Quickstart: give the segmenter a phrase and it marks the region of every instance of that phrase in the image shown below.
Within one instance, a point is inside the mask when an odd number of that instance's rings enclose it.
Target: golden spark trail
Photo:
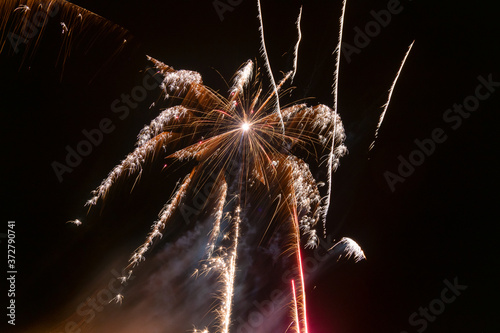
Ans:
[[[162,233],[165,227],[166,223],[173,213],[173,212],[179,205],[186,192],[196,170],[196,168],[187,176],[186,176],[182,184],[174,195],[172,200],[166,204],[164,208],[161,212],[157,221],[153,223],[152,230],[146,240],[133,254],[129,260],[130,264],[125,268],[128,269],[134,267],[140,263],[141,261],[145,260],[144,253],[152,246],[153,242],[156,237],[162,237]]]
[[[300,321],[298,311],[297,297],[296,292],[295,283],[293,279],[291,281],[292,289],[292,293],[294,305],[294,320],[296,324],[296,331],[297,333],[301,333],[300,326]]]
[[[302,306],[303,308],[301,312],[303,316],[304,332],[308,333],[307,312],[307,304],[306,299],[305,284],[303,272],[302,260],[301,256],[300,243],[298,243],[297,246],[297,255],[301,285]]]
[[[300,26],[302,14],[302,7],[301,5],[298,17],[296,22],[298,37],[294,52],[294,57],[293,72],[291,76],[291,79],[292,83],[295,76],[297,71],[298,61],[298,53],[300,44],[302,37],[301,26]]]
[[[234,223],[234,240],[233,247],[231,251],[229,262],[229,267],[226,268],[226,272],[224,273],[225,291],[223,295],[222,314],[223,315],[222,322],[222,333],[229,333],[229,328],[231,321],[231,316],[232,304],[234,292],[234,285],[236,269],[237,248],[238,244],[239,234],[239,228],[241,220],[240,217],[240,206],[238,205],[235,212]]]
[[[258,17],[260,22],[261,42],[261,48],[263,56],[265,60],[266,67],[272,86],[274,90],[276,109],[276,113],[279,115],[281,128],[283,133],[285,132],[285,127],[281,111],[278,93],[278,89],[273,75],[266,47],[264,36],[264,31],[262,13],[261,5],[260,0],[257,0],[258,8]]]
[[[347,0],[343,0],[342,7],[342,11],[340,19],[340,25],[338,43],[335,51],[337,56],[336,59],[334,77],[333,89],[334,101],[332,117],[333,117],[333,130],[331,147],[328,159],[327,168],[328,166],[327,175],[328,179],[327,182],[328,186],[325,206],[323,212],[323,225],[324,237],[326,237],[326,219],[331,202],[332,186],[332,176],[338,164],[339,157],[342,156],[345,151],[341,150],[341,146],[335,148],[335,138],[337,134],[337,128],[335,119],[338,115],[338,96],[339,78],[341,54],[341,49],[343,33],[345,12]]]
[[[368,150],[372,150],[375,144],[376,138],[377,140],[379,130],[382,124],[387,110],[391,100],[394,89],[401,73],[407,59],[410,53],[414,43],[414,40],[410,45],[407,52],[406,53],[401,64],[394,80],[389,90],[388,98],[387,102],[383,105],[383,111],[380,116],[379,121],[376,128],[373,141],[370,146]]]
[[[215,220],[214,225],[209,236],[209,241],[207,245],[207,255],[209,259],[213,252],[215,247],[215,243],[220,233],[220,226],[223,215],[224,203],[225,205],[227,194],[227,184],[225,180],[224,180],[220,188],[220,193],[218,203],[215,209]]]

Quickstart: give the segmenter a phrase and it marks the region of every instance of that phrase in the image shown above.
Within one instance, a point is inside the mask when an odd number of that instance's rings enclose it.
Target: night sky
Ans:
[[[484,2],[401,0],[398,6],[396,1],[352,0],[348,1],[343,41],[357,51],[342,54],[340,71],[339,109],[346,131],[348,152],[334,176],[333,197],[326,228],[332,238],[351,237],[363,248],[368,260],[361,262],[326,260],[319,269],[310,268],[307,281],[308,315],[311,333],[499,332],[498,243],[498,135],[500,91],[498,5]],[[221,0],[229,9],[218,13],[212,1],[108,1],[72,1],[127,29],[132,36],[118,54],[113,33],[96,27],[84,36],[73,36],[74,46],[64,65],[58,59],[61,47],[59,15],[48,24],[34,55],[13,54],[6,46],[0,55],[0,99],[3,133],[1,234],[7,233],[7,221],[15,220],[16,244],[16,326],[7,325],[7,317],[2,313],[1,332],[33,332],[55,327],[73,314],[76,305],[90,295],[88,291],[110,278],[110,268],[121,268],[132,250],[142,242],[149,227],[169,195],[179,176],[148,170],[132,193],[125,185],[86,217],[85,202],[113,166],[133,149],[137,132],[157,114],[149,105],[159,96],[153,91],[126,115],[113,112],[113,102],[142,82],[148,63],[146,54],[177,68],[199,71],[206,85],[224,94],[234,72],[249,58],[261,65],[256,2],[248,0],[235,1]],[[295,88],[287,102],[307,98],[309,104],[333,105],[332,86],[341,1],[262,1],[264,28],[271,64],[276,76],[291,69],[297,35],[294,23],[303,2],[302,34]],[[53,170],[54,161],[65,164],[66,154],[86,138],[84,132],[98,128],[104,119],[109,119],[99,144],[59,178]],[[415,43],[397,85],[373,151],[369,150],[380,112],[404,55],[413,39]],[[389,8],[394,11],[383,28],[375,21],[374,14]],[[1,237],[2,260],[1,274],[7,274],[6,239]],[[6,279],[2,279],[3,313],[8,301]],[[362,41],[367,24],[380,28]],[[86,224],[78,227],[65,222],[79,217]],[[88,41],[97,34],[109,35],[91,45]],[[313,259],[319,252],[307,251],[303,254]]]

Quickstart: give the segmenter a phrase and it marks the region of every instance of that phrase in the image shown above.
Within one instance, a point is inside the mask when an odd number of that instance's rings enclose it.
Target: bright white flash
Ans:
[[[246,122],[245,122],[241,125],[241,129],[246,132],[247,131],[250,129],[250,124]]]

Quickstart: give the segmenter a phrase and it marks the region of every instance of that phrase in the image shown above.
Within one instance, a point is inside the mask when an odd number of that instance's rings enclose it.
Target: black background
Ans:
[[[334,194],[327,229],[336,238],[347,236],[357,240],[369,260],[360,263],[334,266],[309,282],[308,305],[311,332],[417,332],[407,321],[411,314],[440,296],[445,278],[469,286],[434,322],[429,322],[426,332],[494,332],[498,331],[497,183],[498,90],[455,130],[442,120],[445,111],[474,93],[480,75],[500,82],[498,8],[488,2],[414,1],[402,1],[403,10],[348,63],[343,56],[340,70],[339,111],[346,126],[348,153],[334,177]],[[249,58],[261,63],[256,3],[245,0],[219,17],[211,1],[136,1],[73,1],[129,30],[134,36],[126,49],[111,62],[105,63],[114,50],[99,44],[89,51],[75,48],[62,72],[61,66],[55,66],[59,45],[57,24],[47,31],[37,53],[21,66],[21,56],[4,52],[0,55],[2,127],[2,213],[4,233],[8,220],[16,220],[17,278],[17,325],[14,331],[20,332],[36,323],[48,324],[64,320],[66,303],[78,296],[78,289],[124,248],[142,239],[146,226],[129,226],[126,219],[152,221],[165,200],[143,190],[111,203],[100,217],[94,214],[91,224],[77,228],[64,222],[85,215],[84,202],[108,171],[133,148],[136,133],[154,116],[144,102],[123,121],[110,111],[111,102],[142,81],[146,53],[176,68],[201,72],[205,84],[223,92],[234,71]],[[332,85],[335,58],[332,53],[336,45],[341,5],[339,1],[304,1],[302,29],[303,33],[294,98],[313,97],[312,103],[333,104]],[[291,69],[296,36],[295,23],[301,1],[263,1],[264,25],[270,58],[275,74]],[[75,146],[83,137],[81,130],[96,128],[103,117],[112,119],[117,128],[59,183],[50,163],[64,161],[66,145]],[[406,157],[416,148],[413,140],[429,138],[433,128],[444,128],[447,138],[404,183],[398,183],[392,193],[382,174],[386,171],[397,172],[399,155]],[[385,9],[388,1],[352,1],[348,1],[343,41],[353,44],[356,26],[362,28],[372,19],[369,11]],[[415,39],[415,45],[403,71],[374,149],[368,152],[381,108],[407,47]]]

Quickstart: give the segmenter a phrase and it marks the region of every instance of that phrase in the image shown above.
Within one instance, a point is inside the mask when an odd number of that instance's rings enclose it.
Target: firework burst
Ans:
[[[296,257],[295,277],[291,280],[290,301],[291,312],[289,328],[298,333],[308,333],[305,285],[302,263],[301,243],[307,248],[317,246],[319,239],[317,233],[318,222],[322,221],[323,232],[326,236],[326,218],[331,200],[332,173],[336,170],[340,158],[346,153],[344,127],[337,112],[340,51],[346,2],[343,2],[334,81],[334,109],[324,105],[311,106],[300,103],[282,106],[280,102],[284,85],[295,76],[297,65],[297,56],[301,33],[300,28],[301,9],[297,23],[299,37],[295,50],[294,68],[277,83],[273,76],[265,45],[260,1],[258,1],[262,51],[270,84],[270,91],[264,92],[261,75],[250,59],[237,71],[226,97],[205,86],[199,73],[186,70],[176,70],[160,61],[148,57],[162,79],[161,89],[164,99],[173,103],[139,133],[135,150],[110,172],[93,194],[87,205],[92,206],[105,199],[113,185],[122,178],[131,176],[140,177],[144,166],[162,158],[167,160],[165,167],[188,166],[192,169],[178,184],[177,188],[160,213],[145,241],[131,255],[126,271],[130,277],[134,268],[145,259],[145,255],[154,245],[155,240],[162,237],[176,210],[181,209],[189,193],[197,193],[210,178],[215,180],[210,189],[211,196],[215,196],[215,203],[207,199],[206,205],[213,204],[212,225],[206,248],[206,259],[202,269],[194,274],[217,272],[222,286],[218,295],[217,322],[213,324],[213,329],[225,333],[230,332],[237,266],[239,238],[254,224],[266,225],[261,236],[261,242],[279,229],[288,235],[288,242],[282,252]],[[342,252],[345,258],[353,258],[355,262],[366,258],[358,243],[343,237],[332,249]],[[327,194],[321,195],[319,187],[324,183],[315,179],[308,161],[313,161],[318,169],[320,161],[326,161]],[[391,88],[377,127],[377,132],[381,125],[395,85],[410,50],[410,46]],[[258,215],[254,207],[271,214]],[[224,221],[227,226],[223,232],[221,227]],[[209,327],[202,331],[209,333]]]
[[[207,245],[207,262],[205,271],[219,271],[224,287],[220,298],[221,308],[217,311],[220,331],[228,333],[236,269],[237,248],[241,221],[249,219],[251,212],[245,207],[264,207],[268,211],[273,211],[274,218],[269,219],[263,238],[278,226],[290,232],[290,246],[285,250],[296,254],[300,261],[300,240],[303,235],[307,246],[314,247],[318,241],[316,226],[324,214],[324,207],[318,186],[306,161],[298,156],[305,156],[312,161],[320,161],[326,147],[330,147],[332,140],[338,152],[345,152],[343,127],[339,116],[325,105],[309,106],[305,104],[295,104],[276,111],[280,91],[291,74],[287,73],[270,93],[264,94],[259,72],[252,61],[246,62],[235,75],[227,99],[203,85],[201,76],[193,71],[177,70],[153,58],[149,58],[163,79],[161,87],[164,97],[176,101],[176,105],[167,108],[139,133],[135,150],[116,166],[95,190],[87,205],[92,206],[105,199],[113,185],[122,178],[132,176],[139,177],[145,164],[165,158],[168,165],[193,165],[190,173],[186,175],[160,213],[144,243],[133,252],[126,270],[130,273],[145,258],[145,254],[163,234],[176,210],[181,206],[188,193],[195,191],[211,177],[215,180],[212,190],[216,197],[212,228]],[[300,325],[306,327],[304,284],[300,265],[297,270],[298,309],[301,317]],[[224,218],[229,221],[230,231],[221,235],[221,222]],[[227,245],[225,239],[232,239],[232,243]]]
[[[263,79],[259,69],[249,60],[236,72],[226,97],[205,86],[199,73],[187,70],[177,70],[153,58],[148,57],[160,77],[164,109],[151,123],[143,128],[137,137],[136,148],[117,165],[94,191],[86,205],[90,208],[105,200],[116,183],[125,178],[140,178],[145,166],[154,163],[165,164],[164,170],[182,168],[189,171],[178,182],[177,188],[164,205],[145,240],[131,255],[120,281],[125,284],[135,269],[163,236],[189,198],[208,186],[210,194],[204,205],[212,207],[211,230],[207,238],[205,259],[198,274],[216,273],[221,287],[217,295],[216,322],[202,331],[207,333],[211,330],[227,333],[231,327],[231,316],[235,295],[239,244],[251,228],[262,230],[260,243],[267,241],[279,230],[287,235],[286,246],[281,250],[295,259],[294,277],[290,280],[290,328],[298,333],[308,333],[306,298],[302,261],[301,247],[315,247],[318,243],[318,223],[326,236],[326,218],[331,200],[332,175],[346,151],[344,129],[337,111],[340,52],[346,1],[343,1],[334,83],[334,100],[333,109],[325,105],[312,106],[302,103],[283,104],[281,100],[286,90],[285,85],[292,80],[297,70],[297,56],[301,38],[300,23],[302,7],[297,20],[298,38],[292,72],[284,74],[280,82],[275,81],[266,51],[260,1],[258,3],[261,38],[265,69],[269,78],[269,90],[263,88]],[[23,34],[27,21],[33,21],[36,10],[48,13],[40,23],[39,32],[29,39],[20,39],[21,43],[26,45],[24,57],[33,55],[48,18],[59,18],[63,40],[59,54],[63,65],[70,53],[74,34],[83,34],[90,25],[105,25],[123,41],[117,52],[126,42],[126,31],[85,10],[63,1],[6,1],[0,9],[4,13],[11,13],[0,21],[4,31],[7,24],[14,24],[14,33]],[[330,249],[345,253],[344,257],[358,261],[365,258],[362,250],[354,241],[344,238]],[[323,182],[312,174],[317,174],[322,161],[326,168],[326,194],[319,191]],[[403,66],[404,60],[392,86],[375,134],[381,126],[395,85]],[[124,296],[118,293],[109,303],[122,303]],[[1,48],[7,45],[8,36],[0,35]],[[78,226],[82,223],[78,218],[67,222]],[[21,17],[16,20],[11,20],[12,14]]]

